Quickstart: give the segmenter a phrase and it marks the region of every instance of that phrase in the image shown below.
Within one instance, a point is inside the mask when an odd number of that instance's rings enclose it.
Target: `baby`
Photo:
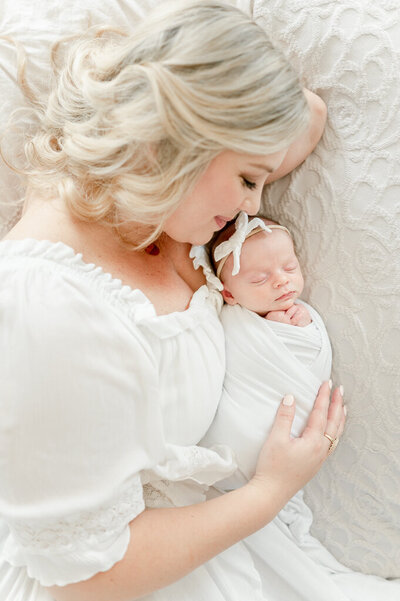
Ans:
[[[321,318],[314,309],[299,299],[304,287],[304,281],[289,229],[265,219],[254,218],[249,221],[246,213],[241,212],[236,221],[219,234],[212,247],[215,268],[225,302],[221,314],[226,340],[226,373],[223,392],[214,421],[201,444],[207,446],[218,443],[226,444],[234,450],[239,468],[232,476],[217,485],[225,491],[243,485],[254,473],[259,452],[272,426],[278,405],[285,394],[290,393],[296,397],[296,415],[292,429],[293,436],[300,436],[322,381],[329,379],[331,370],[331,349],[328,336]]]
[[[301,327],[309,325],[312,321],[306,306],[294,302],[303,292],[304,282],[298,259],[295,254],[293,243],[288,229],[269,220],[256,218],[249,223],[246,213],[241,213],[234,224],[232,224],[218,236],[214,244],[214,259],[222,257],[216,266],[217,275],[224,285],[222,292],[225,302],[229,305],[239,304],[269,320]],[[235,236],[246,230],[246,241],[235,254]],[[241,256],[242,268],[239,267],[240,261]],[[233,233],[236,226],[236,234]]]

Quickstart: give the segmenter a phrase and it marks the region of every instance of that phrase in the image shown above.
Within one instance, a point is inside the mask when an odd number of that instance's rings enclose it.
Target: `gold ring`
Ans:
[[[329,435],[326,433],[324,433],[324,436],[330,441],[330,445],[328,451],[328,455],[330,455],[336,448],[339,442],[339,438],[333,438]]]

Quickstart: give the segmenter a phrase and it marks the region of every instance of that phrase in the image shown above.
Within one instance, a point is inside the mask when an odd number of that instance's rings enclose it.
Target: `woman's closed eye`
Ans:
[[[257,188],[257,184],[255,182],[251,181],[244,177],[242,177],[243,185],[251,190],[255,190]]]

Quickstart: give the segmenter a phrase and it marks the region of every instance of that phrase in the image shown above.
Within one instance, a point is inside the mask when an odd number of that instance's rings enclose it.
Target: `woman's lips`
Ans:
[[[291,292],[286,293],[275,300],[278,301],[287,300],[291,298],[295,293],[295,291],[291,291]]]

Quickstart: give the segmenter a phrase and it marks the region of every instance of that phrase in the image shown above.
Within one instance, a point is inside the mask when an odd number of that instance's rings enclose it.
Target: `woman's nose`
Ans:
[[[261,199],[261,192],[259,193],[253,193],[248,197],[244,201],[241,206],[241,210],[245,211],[249,215],[256,215],[260,209]]]

